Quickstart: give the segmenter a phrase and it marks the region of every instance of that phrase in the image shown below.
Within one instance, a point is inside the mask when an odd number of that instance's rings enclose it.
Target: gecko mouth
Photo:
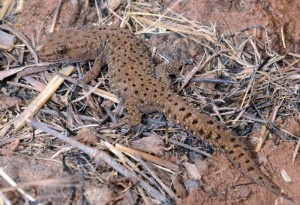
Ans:
[[[52,56],[48,55],[47,55],[40,53],[38,56],[40,57],[38,58],[44,62],[49,62],[53,63],[51,62],[60,63],[76,63],[80,61],[73,60],[69,58],[56,56],[55,57],[51,55]]]
[[[47,62],[57,62],[64,63],[71,62],[69,63],[73,62],[68,58],[60,56],[55,56],[51,55],[43,54],[43,52],[40,52],[38,55],[40,60]]]

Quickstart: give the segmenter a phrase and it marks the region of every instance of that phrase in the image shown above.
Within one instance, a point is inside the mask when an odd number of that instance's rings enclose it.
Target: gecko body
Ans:
[[[153,75],[154,71],[154,66],[151,60],[151,56],[146,46],[142,42],[132,35],[130,31],[118,28],[95,27],[77,29],[75,28],[65,29],[49,35],[45,43],[40,52],[41,59],[45,61],[70,62],[90,60],[95,60],[92,70],[83,78],[84,82],[88,82],[96,75],[100,72],[102,65],[107,64],[109,69],[108,73],[110,86],[111,90],[120,97],[125,98],[125,107],[128,113],[128,124],[131,126],[139,125],[142,113],[147,113],[155,111],[161,112],[165,114],[169,120],[173,121],[180,125],[195,136],[207,142],[224,153],[231,163],[253,182],[280,196],[287,196],[281,192],[279,187],[263,173],[249,152],[244,147],[234,133],[212,117],[205,113],[197,110],[194,106],[187,102],[180,96],[171,91],[166,84],[155,79]]]

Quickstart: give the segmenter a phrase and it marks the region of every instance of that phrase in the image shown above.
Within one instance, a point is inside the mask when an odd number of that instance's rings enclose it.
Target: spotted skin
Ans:
[[[200,112],[183,98],[171,91],[163,81],[159,81],[154,78],[154,66],[151,60],[151,56],[149,51],[142,41],[133,36],[130,31],[118,28],[96,27],[77,29],[73,28],[62,30],[49,35],[44,45],[40,51],[40,58],[45,61],[68,62],[75,62],[89,60],[95,60],[94,67],[82,80],[88,82],[93,78],[99,74],[102,65],[107,64],[109,68],[108,74],[110,79],[110,86],[112,91],[120,97],[125,98],[125,105],[129,115],[128,122],[130,126],[135,126],[140,124],[141,112],[147,113],[157,111],[164,113],[168,119],[177,123],[197,137],[206,141],[217,149],[224,153],[231,163],[253,182],[264,187],[277,195],[287,197],[285,194],[281,193],[279,187],[270,180],[260,169],[248,151],[243,146],[234,133],[219,122],[207,114]]]

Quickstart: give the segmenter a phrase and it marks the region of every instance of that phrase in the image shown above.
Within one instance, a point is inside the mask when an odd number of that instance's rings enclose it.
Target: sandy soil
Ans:
[[[233,35],[246,29],[248,33],[252,33],[263,38],[271,38],[272,42],[272,46],[282,53],[288,52],[294,52],[296,53],[300,51],[300,22],[297,18],[300,14],[300,2],[296,0],[287,1],[283,0],[255,1],[250,0],[240,1],[236,0],[230,1],[214,0],[210,1],[195,0],[183,1],[176,6],[174,10],[188,18],[202,22],[205,24],[209,24],[214,23],[219,31],[228,35]],[[165,8],[167,8],[175,2],[172,1],[165,1]],[[262,28],[267,28],[268,36],[265,35],[265,30]]]
[[[230,164],[226,158],[220,154],[214,153],[212,159],[204,158],[198,156],[191,160],[189,155],[168,152],[167,148],[162,146],[159,152],[166,150],[164,155],[182,166],[181,162],[190,163],[185,166],[194,169],[184,170],[179,181],[175,183],[178,199],[176,204],[289,204],[298,204],[300,200],[300,161],[299,156],[292,162],[295,143],[289,142],[281,142],[275,145],[272,140],[268,140],[258,157],[262,170],[292,198],[294,202],[281,198],[254,184],[249,185],[249,180],[244,177],[234,168]],[[240,1],[235,0],[231,1],[215,0],[210,1],[200,0],[181,1],[172,9],[176,12],[182,14],[187,18],[207,24],[215,24],[218,32],[228,36],[233,36],[239,32],[253,34],[262,39],[270,38],[273,48],[282,54],[289,52],[300,53],[300,22],[297,18],[300,14],[300,0],[272,0],[254,1],[250,0]],[[19,145],[19,140],[5,146],[0,146],[0,167],[5,167],[6,172],[19,183],[31,182],[48,179],[57,179],[68,176],[60,161],[45,163],[42,158],[48,159],[56,153],[53,147],[49,146],[38,155],[34,156],[26,152],[22,157],[23,146]],[[14,27],[25,33],[30,40],[33,36],[40,36],[38,43],[43,40],[44,34],[49,32],[49,26],[44,29],[43,24],[50,25],[58,0],[48,0],[43,3],[39,0],[30,0],[26,5]],[[85,193],[89,201],[93,204],[99,203],[99,197],[106,200],[102,203],[125,204],[129,201],[131,205],[140,202],[136,192],[125,186],[126,178],[116,182],[112,180],[114,173],[110,173],[104,180],[96,174],[95,180],[90,180],[88,175],[85,181],[94,181],[99,184],[106,180],[106,184],[102,186],[86,185]],[[58,18],[56,29],[89,24],[97,21],[95,9],[86,5],[83,1],[66,1]],[[200,60],[202,50],[188,43],[182,47],[173,47],[173,44],[181,44],[182,41],[186,43],[186,39],[176,40],[176,34],[168,40],[164,41],[163,37],[150,38],[149,43],[163,53],[173,58],[171,50],[178,48],[176,58],[186,61],[193,59]],[[34,195],[38,200],[60,204],[63,200],[64,204],[71,203],[72,188],[57,188],[54,180],[55,188],[46,188],[30,189],[30,193]],[[300,120],[291,118],[278,124],[278,125],[296,136],[300,136]],[[23,202],[17,192],[7,192],[10,200],[18,205]],[[163,4],[163,11],[173,5],[174,1],[166,0]],[[78,158],[78,169],[82,169],[86,159]],[[165,176],[165,181],[171,188],[173,181]],[[253,137],[258,137],[260,127],[253,131]],[[8,187],[8,184],[0,179],[0,187]],[[87,14],[84,21],[78,21],[83,14]],[[104,166],[99,168],[104,173],[108,168]],[[15,106],[16,102],[12,102],[8,107]],[[43,144],[51,143],[45,138]],[[83,183],[76,182],[80,189]],[[77,193],[76,200],[82,200]],[[94,194],[100,192],[107,193],[102,195]],[[287,183],[288,176],[291,181]],[[160,173],[163,178],[165,173]],[[117,195],[122,192],[122,197]]]
[[[215,154],[213,159],[205,162],[209,164],[207,169],[202,174],[203,186],[203,190],[198,189],[191,191],[188,197],[180,201],[178,204],[267,204],[296,204],[300,199],[299,191],[298,191],[300,179],[298,174],[300,170],[299,166],[300,162],[298,159],[294,164],[292,161],[292,154],[291,150],[293,150],[295,145],[292,143],[283,143],[279,146],[273,145],[275,144],[269,141],[264,147],[259,157],[262,164],[261,168],[270,176],[272,176],[272,180],[281,187],[284,192],[289,194],[295,200],[292,202],[276,196],[268,191],[254,184],[248,185],[249,181],[245,178],[229,164],[225,157],[219,154]],[[291,179],[291,182],[284,181],[280,173],[285,170],[288,175]]]

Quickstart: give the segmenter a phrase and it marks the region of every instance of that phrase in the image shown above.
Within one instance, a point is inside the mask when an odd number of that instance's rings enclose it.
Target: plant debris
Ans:
[[[172,89],[194,105],[217,118],[241,136],[249,136],[245,142],[249,149],[258,151],[257,157],[263,171],[290,196],[296,201],[300,201],[299,188],[299,162],[298,150],[300,146],[299,133],[300,92],[300,56],[297,45],[283,53],[281,48],[288,45],[281,33],[280,49],[271,42],[274,34],[269,34],[266,27],[262,28],[263,37],[247,30],[220,32],[217,25],[193,20],[195,1],[122,1],[118,0],[104,1],[73,1],[47,0],[12,1],[4,0],[0,15],[2,19],[0,27],[0,179],[0,198],[7,204],[22,204],[26,202],[60,204],[64,203],[101,204],[166,204],[293,204],[291,202],[274,195],[255,185],[249,185],[249,180],[231,166],[225,158],[211,147],[176,125],[167,121],[159,112],[143,116],[143,126],[135,130],[129,130],[125,122],[127,114],[123,107],[124,102],[110,92],[106,66],[98,77],[87,85],[79,85],[76,80],[92,67],[93,62],[84,62],[73,64],[59,64],[39,63],[37,52],[47,34],[67,27],[93,25],[117,26],[129,29],[140,39],[146,41],[156,65],[178,61],[184,62],[172,79]],[[269,0],[260,5],[274,5],[276,9],[281,1]],[[208,3],[215,8],[223,8],[224,4],[219,4],[219,0]],[[272,12],[275,30],[285,26],[276,24],[277,20]],[[284,19],[290,19],[296,10],[291,8],[291,14],[286,14]],[[288,44],[298,41],[296,35]],[[240,7],[236,5],[224,13]],[[249,6],[248,1],[242,1]]]

